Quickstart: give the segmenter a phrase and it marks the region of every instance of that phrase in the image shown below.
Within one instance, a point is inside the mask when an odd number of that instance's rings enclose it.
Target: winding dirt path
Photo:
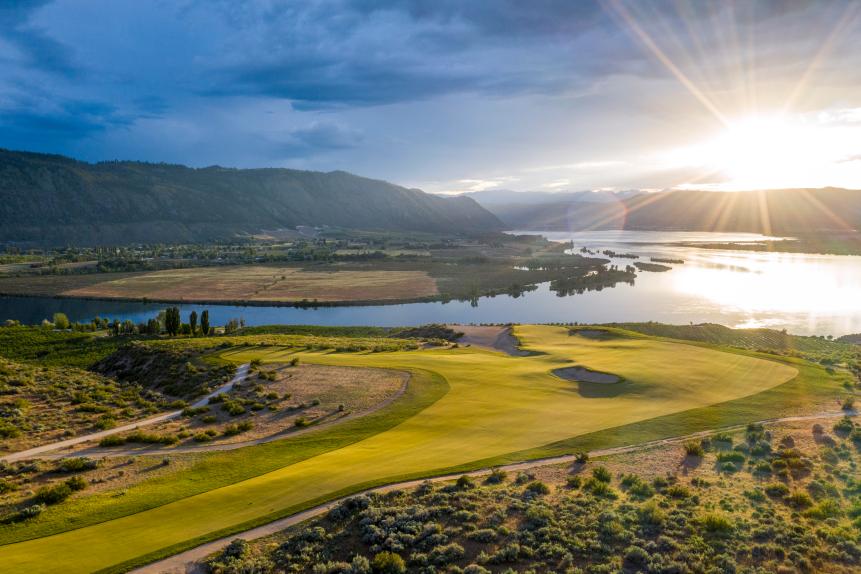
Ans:
[[[151,425],[173,419],[181,416],[183,410],[177,410],[160,414],[149,418],[136,421],[117,427],[52,443],[13,453],[0,457],[1,462],[13,462],[21,460],[36,458],[43,458],[43,454],[65,448],[71,447],[85,442],[99,440],[105,437],[119,433],[134,430],[140,427]],[[250,364],[243,364],[237,368],[236,374],[231,380],[191,405],[194,408],[201,407],[207,405],[210,398],[229,392],[235,384],[241,381],[248,375]],[[72,455],[68,454],[44,458],[61,458],[65,456],[79,456],[80,452]]]
[[[237,538],[250,541],[271,535],[326,513],[345,499],[362,494],[375,493],[382,493],[416,487],[425,482],[442,482],[454,480],[465,474],[474,477],[479,477],[489,474],[494,468],[486,468],[470,472],[442,475],[390,484],[354,493],[255,528],[215,540],[131,571],[131,574],[201,574],[205,572],[200,562],[208,556],[226,547],[229,543]],[[674,444],[710,435],[720,431],[733,431],[743,429],[746,425],[742,424],[701,431],[686,435],[650,441],[631,445],[595,450],[588,453],[590,458],[634,452],[665,445]],[[576,462],[576,455],[561,456],[525,461],[495,467],[510,472],[526,470],[541,466]],[[857,412],[836,411],[807,415],[765,419],[757,422],[761,424],[768,424],[837,418],[845,416],[857,416]]]

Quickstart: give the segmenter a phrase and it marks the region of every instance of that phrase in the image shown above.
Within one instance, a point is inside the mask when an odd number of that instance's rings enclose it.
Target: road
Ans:
[[[489,474],[493,469],[487,468],[469,472],[443,475],[385,485],[352,494],[314,507],[258,527],[246,531],[221,538],[131,571],[132,574],[200,574],[205,572],[198,563],[208,556],[223,549],[232,541],[238,538],[250,541],[274,534],[285,529],[326,513],[347,498],[361,494],[379,493],[416,487],[426,481],[441,482],[454,480],[463,475],[478,477]],[[707,436],[720,431],[733,431],[743,429],[747,425],[736,425],[702,431],[687,435],[645,442],[631,445],[595,450],[588,453],[590,458],[640,451],[659,446],[679,443]],[[576,462],[576,455],[565,455],[556,457],[519,462],[496,467],[509,472],[522,471],[541,466]],[[809,415],[766,419],[758,422],[762,424],[768,424],[837,418],[849,415],[856,416],[857,412],[836,411]]]
[[[37,457],[42,454],[74,446],[86,442],[100,440],[104,437],[173,419],[181,416],[183,410],[177,410],[164,413],[145,419],[140,420],[117,427],[52,443],[13,453],[0,457],[0,462],[13,462]],[[249,364],[243,364],[237,368],[235,376],[229,381],[193,404],[192,407],[199,407],[207,405],[210,398],[217,396],[230,391],[236,383],[241,381],[247,376],[250,366]]]

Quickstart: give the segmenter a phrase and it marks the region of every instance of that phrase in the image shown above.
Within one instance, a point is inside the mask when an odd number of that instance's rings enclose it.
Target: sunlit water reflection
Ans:
[[[575,251],[584,246],[596,251],[607,250],[640,254],[642,262],[653,256],[687,261],[664,273],[639,272],[634,286],[623,284],[600,291],[558,298],[545,284],[518,298],[503,296],[481,299],[477,308],[465,302],[407,304],[403,305],[301,309],[282,307],[207,306],[215,325],[240,316],[249,324],[289,323],[335,325],[413,325],[432,322],[612,322],[653,320],[667,323],[714,322],[730,326],[787,328],[791,333],[839,335],[861,331],[861,257],[787,254],[701,249],[678,244],[684,242],[756,241],[761,235],[733,234],[604,231],[579,233],[543,233],[553,240],[574,240]],[[141,322],[152,316],[165,305],[154,304],[25,298],[0,298],[0,318],[14,318],[34,324],[56,311],[66,312],[72,320],[85,320],[98,315]],[[204,307],[181,304],[183,314]],[[632,263],[630,259],[615,259],[620,266]]]

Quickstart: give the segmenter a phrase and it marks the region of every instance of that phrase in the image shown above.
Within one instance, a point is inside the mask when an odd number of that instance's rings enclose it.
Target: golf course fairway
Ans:
[[[377,367],[439,374],[450,386],[442,397],[398,425],[355,442],[265,474],[130,515],[57,534],[0,547],[0,572],[76,573],[116,569],[186,546],[238,525],[282,515],[330,497],[407,476],[430,475],[441,470],[536,447],[575,436],[754,395],[792,380],[799,372],[790,364],[712,348],[638,336],[595,338],[569,334],[568,328],[548,326],[519,326],[513,332],[533,355],[517,357],[474,347],[374,353],[326,353],[274,347],[244,347],[226,350],[221,356],[241,364],[258,358],[264,362],[283,362],[295,357],[307,363]],[[618,376],[621,382],[610,384],[571,382],[553,375],[552,370],[575,365]],[[255,452],[256,446],[233,451],[238,460]]]

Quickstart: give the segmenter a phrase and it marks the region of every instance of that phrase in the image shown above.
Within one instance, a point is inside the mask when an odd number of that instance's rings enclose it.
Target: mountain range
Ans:
[[[845,232],[861,229],[861,190],[824,188],[729,192],[678,190],[649,193],[633,191],[617,192],[567,192],[563,193],[491,191],[479,192],[469,195],[497,216],[509,229],[559,231],[576,231],[618,229],[639,230],[748,232],[768,234],[800,234]]]
[[[0,243],[44,245],[116,245],[136,243],[169,243],[223,240],[268,230],[290,229],[299,226],[332,226],[345,228],[434,232],[478,232],[503,229],[502,222],[469,197],[442,197],[341,171],[321,172],[274,168],[258,169],[238,169],[218,167],[192,168],[179,165],[132,162],[87,163],[56,155],[0,150]]]

